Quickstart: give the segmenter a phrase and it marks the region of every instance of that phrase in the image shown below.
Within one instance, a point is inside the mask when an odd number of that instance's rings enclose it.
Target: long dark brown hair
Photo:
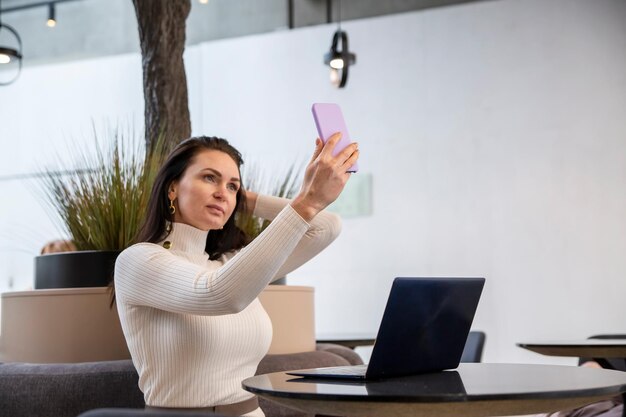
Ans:
[[[166,238],[169,233],[167,229],[167,224],[174,221],[174,215],[169,212],[169,205],[168,190],[171,184],[181,178],[195,156],[203,150],[213,150],[223,152],[230,156],[237,165],[241,178],[241,167],[243,160],[239,151],[222,138],[201,136],[187,139],[176,146],[169,155],[157,174],[151,192],[148,204],[146,216],[135,241],[156,243]],[[209,231],[207,238],[205,249],[211,260],[216,259],[227,252],[241,248],[249,242],[249,238],[235,223],[236,214],[246,210],[246,202],[243,183],[236,194],[236,204],[233,213],[222,229]]]

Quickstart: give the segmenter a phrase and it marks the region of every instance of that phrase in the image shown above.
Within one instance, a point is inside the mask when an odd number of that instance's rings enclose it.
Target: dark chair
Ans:
[[[131,360],[83,363],[43,364],[21,363],[8,363],[0,364],[0,417],[75,417],[83,413],[87,417],[172,417],[181,414],[191,417],[193,414],[164,411],[144,410],[144,398],[138,386],[138,375]],[[329,344],[321,344],[316,347],[316,351],[287,354],[266,355],[258,366],[257,374],[304,368],[358,364],[362,363],[361,358],[351,349],[341,346]],[[267,417],[312,417],[310,415],[261,398],[259,403]],[[209,413],[200,413],[198,417],[212,415]]]
[[[619,370],[620,371],[626,371],[626,358],[579,358],[579,365],[589,361],[595,361],[599,363],[603,368]],[[626,334],[601,334],[599,335],[594,335],[587,338],[590,339],[600,339],[598,340],[607,339],[626,339]]]
[[[0,417],[74,417],[81,413],[91,409],[112,407],[129,408],[143,408],[145,404],[142,394],[138,387],[138,375],[131,360],[121,360],[85,363],[57,364],[5,363],[0,365]]]
[[[482,355],[485,342],[486,338],[486,334],[481,331],[470,331],[461,357],[461,362],[468,363],[476,363],[481,362]]]

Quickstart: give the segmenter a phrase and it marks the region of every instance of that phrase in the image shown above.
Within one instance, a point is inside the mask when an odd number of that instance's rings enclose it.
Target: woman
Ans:
[[[118,311],[127,343],[139,375],[139,384],[148,407],[206,410],[228,415],[263,416],[255,397],[241,389],[241,381],[253,375],[271,343],[272,329],[270,320],[256,296],[275,278],[283,276],[312,258],[335,239],[340,229],[339,218],[322,210],[338,197],[350,175],[345,171],[358,160],[357,144],[352,144],[334,157],[331,152],[341,136],[337,133],[325,145],[317,138],[315,152],[306,169],[301,190],[292,201],[244,191],[240,176],[241,154],[223,139],[203,137],[191,138],[181,143],[171,153],[156,177],[150,198],[147,218],[139,235],[139,243],[123,251],[116,262],[115,283]],[[235,213],[245,210],[272,221],[265,231],[246,246],[246,236],[234,224]]]

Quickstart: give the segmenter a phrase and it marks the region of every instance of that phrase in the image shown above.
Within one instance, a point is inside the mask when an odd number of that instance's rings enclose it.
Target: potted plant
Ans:
[[[104,145],[94,127],[94,147],[88,150],[85,145],[72,152],[75,159],[82,162],[80,167],[67,170],[48,170],[43,173],[40,187],[45,200],[62,234],[69,236],[69,241],[60,242],[72,251],[48,253],[35,257],[35,289],[107,286],[112,277],[115,260],[120,252],[132,244],[142,222],[154,178],[167,153],[165,141],[158,139],[151,152],[146,152],[143,141],[120,129],[113,131]],[[299,165],[291,165],[284,175],[273,175],[267,178],[255,164],[243,168],[242,175],[247,188],[255,192],[289,198],[294,196],[300,187]],[[265,229],[270,222],[250,215],[239,215],[236,223],[253,239]],[[273,283],[286,283],[283,278]]]
[[[35,289],[90,287],[105,287],[110,283],[116,258],[122,250],[131,245],[142,222],[153,181],[166,153],[163,142],[159,141],[152,152],[146,154],[144,146],[136,146],[137,141],[117,130],[103,149],[95,136],[95,152],[83,151],[74,155],[85,164],[65,175],[59,175],[58,171],[48,171],[43,175],[42,188],[48,206],[55,215],[61,231],[69,236],[77,251],[46,254],[35,257]],[[315,349],[313,302],[313,287],[277,285],[265,290],[259,297],[272,321],[275,333],[269,353],[291,353]],[[265,176],[257,165],[252,164],[243,169],[243,181],[250,191],[289,198],[295,195],[300,185],[300,164],[291,165],[284,174]],[[249,215],[238,215],[237,223],[251,238],[255,238],[269,225],[269,221]],[[113,314],[107,323],[118,330],[116,340],[123,340],[117,316]],[[273,283],[285,284],[285,277]]]
[[[153,180],[166,152],[162,140],[157,141],[151,152],[146,152],[144,142],[118,128],[111,133],[106,143],[102,144],[94,127],[94,147],[88,150],[86,145],[79,146],[77,151],[72,151],[73,156],[82,163],[82,167],[64,171],[48,170],[43,173],[40,188],[54,219],[60,227],[61,232],[69,237],[76,251],[45,254],[35,257],[35,289],[54,288],[107,286],[111,280],[115,259],[121,251],[132,244],[143,219]]]

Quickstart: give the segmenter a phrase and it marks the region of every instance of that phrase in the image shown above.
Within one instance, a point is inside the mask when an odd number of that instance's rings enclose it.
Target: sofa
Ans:
[[[142,394],[138,387],[138,375],[130,360],[59,364],[6,363],[0,365],[0,417],[75,417],[90,410],[108,408],[97,412],[86,413],[87,416],[102,415],[118,416],[138,414],[131,409],[142,409],[145,405]],[[362,360],[352,349],[332,344],[317,344],[315,351],[289,354],[266,355],[259,365],[256,374],[261,374],[287,370],[317,367],[361,364]],[[260,405],[267,417],[310,417],[307,414],[281,406],[260,398]],[[147,417],[149,413],[139,412]]]

